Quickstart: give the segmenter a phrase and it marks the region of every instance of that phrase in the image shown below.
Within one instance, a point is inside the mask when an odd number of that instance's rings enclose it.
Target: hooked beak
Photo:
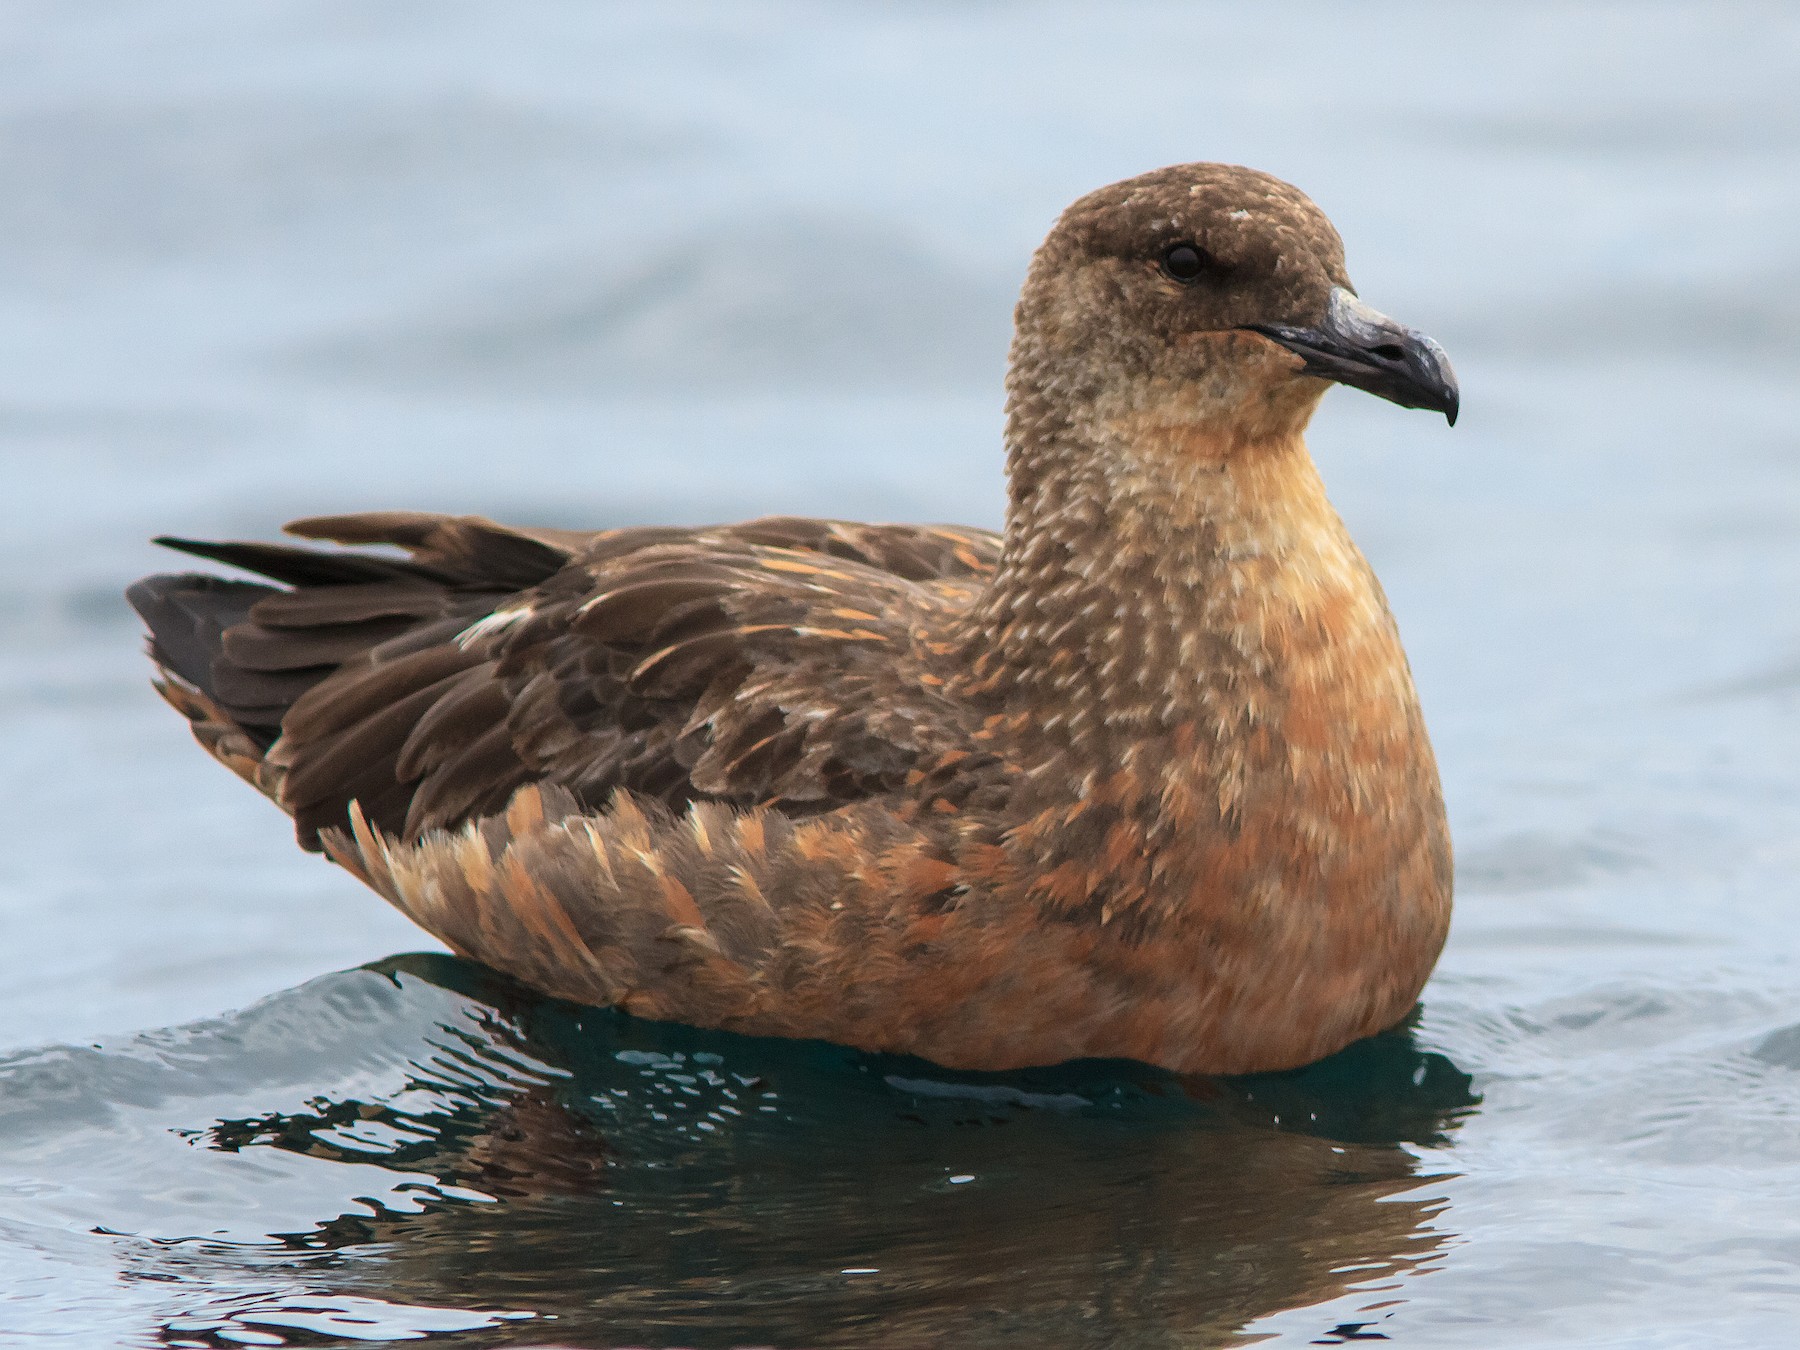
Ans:
[[[1306,374],[1358,388],[1404,407],[1425,409],[1442,412],[1453,426],[1459,410],[1459,388],[1447,355],[1436,342],[1369,307],[1344,287],[1333,287],[1324,321],[1317,327],[1286,325],[1251,325],[1247,327],[1304,358]]]

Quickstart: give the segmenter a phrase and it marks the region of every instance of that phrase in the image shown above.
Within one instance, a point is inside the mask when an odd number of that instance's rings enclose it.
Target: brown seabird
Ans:
[[[552,995],[678,1022],[920,1055],[947,1066],[996,1070],[1090,1056],[1126,1056],[1180,1071],[1241,1072],[1298,1066],[1393,1024],[1410,1010],[1440,951],[1450,914],[1451,856],[1437,773],[1397,630],[1377,581],[1327,500],[1302,434],[1329,381],[1456,418],[1458,388],[1441,348],[1356,298],[1330,221],[1295,187],[1240,166],[1172,166],[1098,191],[1069,207],[1036,254],[1015,315],[1006,436],[1009,503],[1004,531],[779,518],[716,527],[560,532],[403,511],[300,520],[289,533],[349,545],[397,545],[407,556],[255,543],[162,542],[277,583],[165,574],[132,586],[164,692],[209,752],[293,815],[301,844],[324,851],[452,948]]]

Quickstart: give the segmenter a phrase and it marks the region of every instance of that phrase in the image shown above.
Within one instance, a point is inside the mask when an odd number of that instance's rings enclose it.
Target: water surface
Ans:
[[[9,1143],[0,1183],[38,1194],[12,1211],[33,1228],[50,1218],[109,1242],[131,1310],[176,1344],[270,1343],[290,1330],[376,1339],[457,1330],[469,1344],[1038,1344],[1202,1343],[1294,1303],[1345,1305],[1313,1316],[1321,1331],[1378,1317],[1399,1277],[1427,1266],[1442,1247],[1431,1168],[1404,1144],[1435,1146],[1474,1103],[1467,1075],[1397,1032],[1309,1071],[1226,1083],[1187,1082],[1121,1061],[1002,1076],[950,1074],[919,1061],[695,1031],[539,1000],[453,957],[412,956],[322,978],[230,1017],[97,1048],[25,1052],[0,1066],[0,1131]]]

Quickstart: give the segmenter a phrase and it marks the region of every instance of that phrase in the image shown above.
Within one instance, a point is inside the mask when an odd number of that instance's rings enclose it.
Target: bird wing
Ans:
[[[139,595],[159,661],[188,686],[185,707],[207,747],[291,812],[303,843],[316,848],[318,831],[346,825],[352,800],[378,829],[407,838],[499,811],[522,785],[552,785],[597,808],[619,788],[678,807],[699,799],[808,815],[898,787],[920,756],[958,737],[959,713],[936,693],[931,650],[994,572],[1000,540],[985,530],[776,518],[706,529],[639,528],[587,534],[509,529],[478,518],[383,513],[300,520],[289,532],[344,544],[398,546],[403,556],[254,544],[169,543],[253,571],[289,587],[248,593],[245,584],[211,581],[212,602],[196,578],[166,578],[161,599],[218,612],[206,623],[158,622]]]

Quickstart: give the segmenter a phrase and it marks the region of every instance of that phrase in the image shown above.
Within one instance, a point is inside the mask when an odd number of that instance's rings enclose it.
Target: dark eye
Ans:
[[[1214,260],[1208,253],[1191,243],[1182,242],[1172,245],[1163,252],[1161,263],[1165,273],[1177,282],[1190,283],[1214,266]]]

